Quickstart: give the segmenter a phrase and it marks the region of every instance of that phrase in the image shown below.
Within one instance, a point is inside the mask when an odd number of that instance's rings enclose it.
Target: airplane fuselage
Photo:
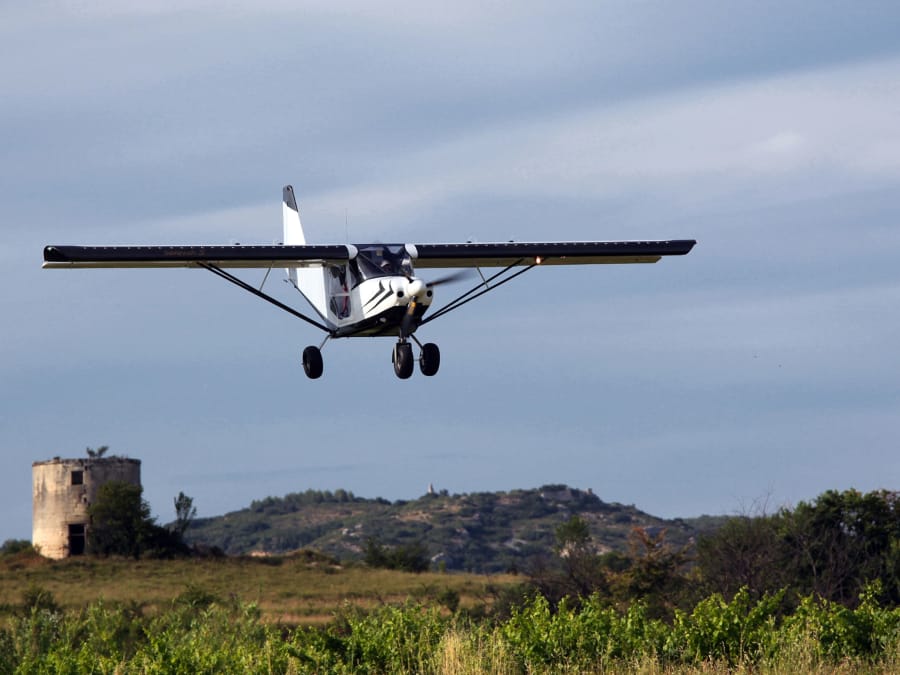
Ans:
[[[328,319],[336,326],[334,337],[369,336],[398,336],[405,319],[411,312],[411,318],[405,320],[410,332],[414,332],[419,320],[432,303],[432,292],[422,280],[410,277],[392,275],[366,279],[351,287],[345,286],[339,281],[328,302]],[[411,311],[410,303],[415,303]],[[337,278],[341,279],[339,271]]]

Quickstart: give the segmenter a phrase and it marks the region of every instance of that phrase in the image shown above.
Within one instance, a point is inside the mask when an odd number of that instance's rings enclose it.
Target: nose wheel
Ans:
[[[395,344],[392,355],[392,360],[395,373],[400,379],[408,379],[413,373],[415,361],[411,344],[404,340]],[[437,345],[433,343],[427,343],[421,346],[421,351],[418,361],[421,372],[426,376],[433,376],[438,372],[440,365],[440,351]]]
[[[408,342],[398,342],[394,348],[392,357],[395,374],[401,379],[407,379],[413,374],[414,363],[412,347]]]

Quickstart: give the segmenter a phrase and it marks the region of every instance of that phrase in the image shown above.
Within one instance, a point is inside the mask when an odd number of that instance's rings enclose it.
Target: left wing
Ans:
[[[471,243],[423,244],[406,245],[414,259],[416,268],[500,267],[527,266],[536,264],[549,265],[628,263],[656,263],[662,256],[683,255],[689,253],[695,244],[696,240],[663,240],[659,241],[547,242]]]
[[[357,254],[352,246],[336,245],[208,246],[87,246],[51,245],[44,248],[43,268],[157,268],[214,266],[220,268],[267,268],[288,266],[313,267],[325,264],[346,262]]]

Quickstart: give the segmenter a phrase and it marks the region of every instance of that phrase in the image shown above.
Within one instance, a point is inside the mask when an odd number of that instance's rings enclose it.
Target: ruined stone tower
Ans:
[[[114,480],[140,485],[140,460],[115,456],[72,459],[55,458],[51,460],[33,463],[33,524],[32,543],[46,557],[57,559],[84,553],[89,522],[88,508],[96,498],[98,490],[103,484]]]

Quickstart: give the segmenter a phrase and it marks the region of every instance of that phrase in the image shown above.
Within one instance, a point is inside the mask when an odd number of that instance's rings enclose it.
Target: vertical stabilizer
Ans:
[[[330,325],[334,325],[328,318],[325,282],[325,269],[320,266],[315,267],[291,267],[286,269],[289,280],[301,293],[324,321]],[[291,184],[283,187],[283,245],[306,245],[307,241],[302,226],[297,202]]]
[[[284,236],[283,243],[286,245],[306,245],[306,239],[303,231],[298,207],[292,186],[288,185],[283,187],[283,216]]]

